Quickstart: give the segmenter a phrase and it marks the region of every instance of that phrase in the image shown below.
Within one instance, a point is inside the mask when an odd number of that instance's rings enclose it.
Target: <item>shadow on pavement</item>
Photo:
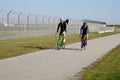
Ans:
[[[50,48],[46,47],[34,46],[21,46],[19,47],[30,48],[34,48],[42,50],[51,49],[58,50],[58,49],[54,47],[55,48],[49,47]],[[59,50],[81,50],[78,48],[62,48]]]
[[[19,47],[30,48],[36,48],[42,50],[49,49],[51,49],[46,47],[42,48],[44,47],[32,46],[21,46]]]
[[[61,48],[60,50],[79,50],[81,49],[75,48]],[[57,48],[48,48],[50,49],[59,50]]]

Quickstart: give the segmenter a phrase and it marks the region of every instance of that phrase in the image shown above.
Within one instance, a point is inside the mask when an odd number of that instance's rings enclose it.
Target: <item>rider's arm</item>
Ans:
[[[60,22],[57,27],[57,33],[54,34],[57,35],[59,30],[60,24]]]
[[[66,29],[67,23],[65,23],[65,32],[67,32],[67,27]]]
[[[60,22],[57,27],[57,33],[58,33],[60,25]]]
[[[88,41],[88,39],[89,29],[87,24],[87,26],[86,37]]]
[[[67,32],[66,25],[65,27],[65,32]]]
[[[80,27],[80,37],[82,35],[83,31]]]
[[[87,29],[86,34],[89,34],[89,29],[87,24]]]

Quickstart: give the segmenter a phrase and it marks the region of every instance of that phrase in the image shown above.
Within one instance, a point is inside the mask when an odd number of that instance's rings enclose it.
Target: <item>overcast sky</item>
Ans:
[[[29,12],[35,14],[46,15],[50,16],[65,17],[75,19],[81,20],[82,19],[87,19],[99,21],[103,21],[107,23],[108,24],[120,24],[120,0],[0,0],[0,9],[17,11],[18,12]]]

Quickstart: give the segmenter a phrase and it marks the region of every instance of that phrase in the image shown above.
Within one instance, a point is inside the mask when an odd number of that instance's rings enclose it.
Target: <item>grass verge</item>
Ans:
[[[0,59],[3,59],[17,56],[33,52],[45,49],[53,48],[56,47],[57,40],[58,36],[44,36],[42,37],[28,38],[13,40],[4,40],[6,41],[1,40],[0,43]],[[75,43],[76,42],[80,42],[79,34],[69,34],[71,35],[67,35],[67,44]],[[89,38],[90,39],[99,38],[97,37],[102,37],[114,34],[119,33],[120,31],[115,31],[117,32],[101,33],[103,34],[94,33],[90,33]]]
[[[91,65],[93,66],[89,67],[83,71],[82,75],[80,76],[82,77],[76,80],[120,80],[120,45],[118,46],[114,49],[109,52],[107,56],[104,57],[104,58],[97,62],[93,64]]]

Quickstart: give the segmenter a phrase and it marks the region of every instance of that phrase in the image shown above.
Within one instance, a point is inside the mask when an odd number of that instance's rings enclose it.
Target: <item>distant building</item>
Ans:
[[[91,20],[83,19],[82,22],[86,22],[87,23],[89,27],[89,31],[92,32],[98,32],[101,27],[105,27],[106,25],[106,23],[104,22],[99,21],[95,21]]]
[[[89,31],[92,32],[104,33],[105,32],[110,32],[114,31],[114,27],[108,27],[106,26],[106,22],[98,21],[91,20],[83,19],[82,22],[86,22],[87,23],[89,27]]]

